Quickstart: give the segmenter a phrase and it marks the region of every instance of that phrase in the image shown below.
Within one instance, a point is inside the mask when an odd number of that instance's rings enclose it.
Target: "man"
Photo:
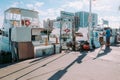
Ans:
[[[107,28],[106,31],[106,48],[110,48],[110,42],[111,32],[110,28]]]

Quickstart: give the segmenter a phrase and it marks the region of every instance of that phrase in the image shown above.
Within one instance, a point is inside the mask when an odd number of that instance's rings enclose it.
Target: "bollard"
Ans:
[[[49,45],[48,44],[48,38],[45,38],[45,46]]]
[[[58,38],[56,36],[56,44],[58,44]]]

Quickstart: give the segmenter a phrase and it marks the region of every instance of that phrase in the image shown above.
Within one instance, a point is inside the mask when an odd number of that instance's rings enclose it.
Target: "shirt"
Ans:
[[[111,36],[111,32],[110,29],[107,29],[106,32],[106,37],[110,37]]]

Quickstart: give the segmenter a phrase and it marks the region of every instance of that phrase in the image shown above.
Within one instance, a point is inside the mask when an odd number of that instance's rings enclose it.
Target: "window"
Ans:
[[[32,41],[35,41],[35,35],[32,35]]]

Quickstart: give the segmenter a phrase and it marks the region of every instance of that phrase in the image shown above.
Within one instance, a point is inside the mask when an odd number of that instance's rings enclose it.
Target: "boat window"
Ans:
[[[35,35],[32,35],[32,41],[35,41]]]
[[[5,16],[7,20],[20,20],[20,14],[18,14],[6,13],[6,16]]]

